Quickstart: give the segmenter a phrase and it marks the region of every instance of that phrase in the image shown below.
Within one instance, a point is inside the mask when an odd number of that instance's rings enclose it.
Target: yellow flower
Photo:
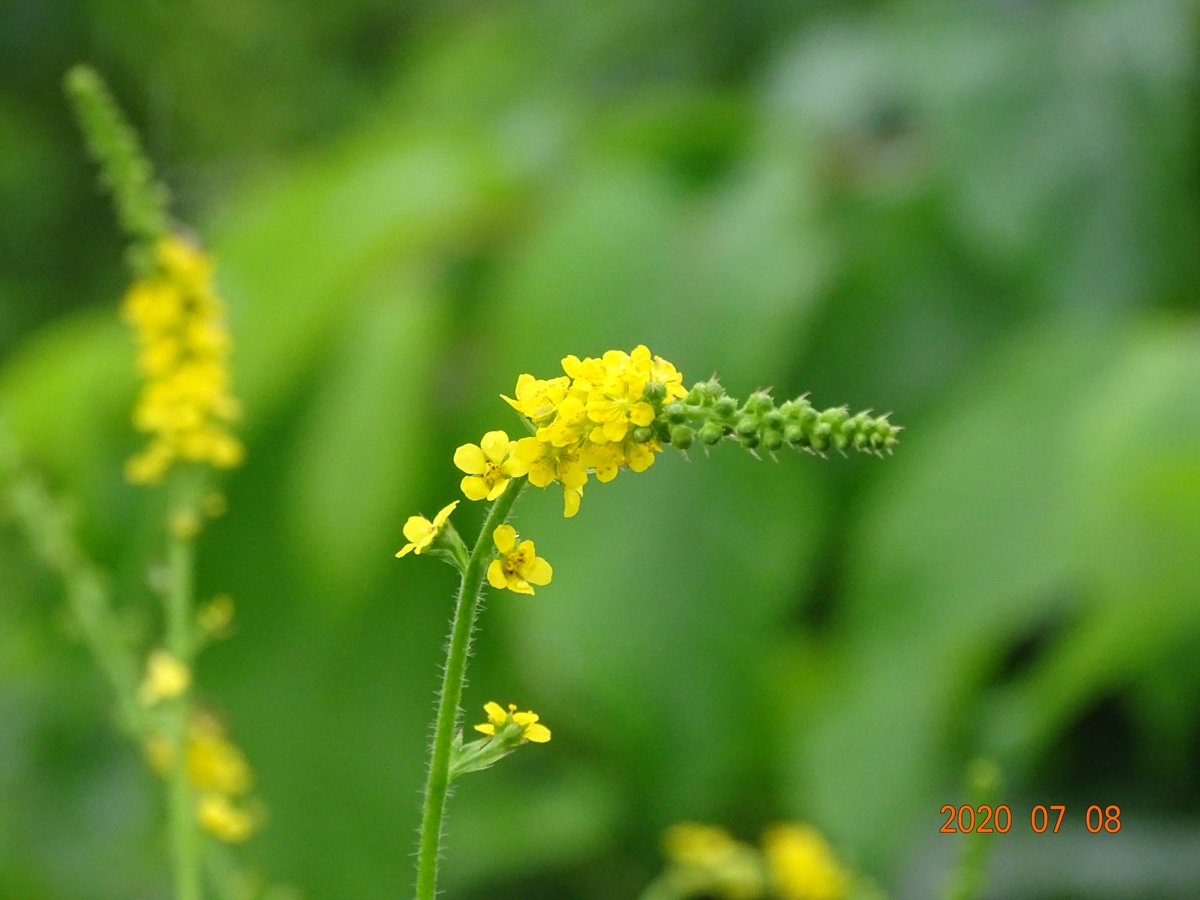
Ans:
[[[507,713],[498,703],[489,702],[483,706],[488,715],[488,722],[474,726],[475,730],[486,735],[494,736],[507,725],[511,723],[520,727],[522,740],[540,743],[548,742],[551,738],[551,731],[539,722],[539,716],[531,711],[517,712],[516,704],[509,704]]]
[[[822,836],[811,826],[800,824],[779,824],[764,833],[763,842],[764,853],[775,889],[782,900],[842,900],[848,893],[848,879]]]
[[[511,454],[526,468],[530,483],[537,487],[545,487],[554,482],[558,482],[569,488],[580,488],[587,482],[587,471],[582,462],[578,450],[568,447],[562,447],[542,441],[535,437],[527,437],[516,441]]]
[[[487,571],[487,579],[490,585],[498,589],[506,588],[518,593],[533,595],[535,591],[531,585],[545,585],[550,583],[553,574],[550,564],[543,559],[536,556],[535,545],[529,539],[518,544],[516,532],[512,525],[502,524],[493,531],[493,539],[500,556],[492,561]]]
[[[510,450],[513,444],[504,431],[497,430],[486,433],[479,445],[467,444],[458,447],[454,455],[454,465],[468,475],[461,480],[461,489],[469,500],[494,500],[504,492],[510,479],[524,474],[528,470],[518,460],[510,457]]]
[[[133,415],[135,428],[150,435],[148,444],[126,464],[126,476],[135,483],[156,483],[175,462],[199,462],[226,469],[238,465],[244,454],[242,444],[228,431],[238,414],[238,405],[230,391],[228,357],[231,343],[223,321],[222,305],[213,288],[211,258],[183,239],[173,235],[161,239],[155,247],[155,268],[152,274],[134,284],[127,293],[122,308],[124,319],[133,327],[139,347],[138,366],[144,380]]]
[[[233,800],[249,793],[253,782],[253,773],[242,751],[228,738],[220,721],[210,714],[195,712],[190,719],[185,739],[184,758],[187,780],[198,796],[195,815],[200,825],[221,840],[235,842],[246,839],[257,826],[257,817],[236,806]],[[147,739],[144,749],[147,764],[162,777],[169,773],[176,755],[170,739],[156,733]]]
[[[151,706],[163,700],[174,698],[186,691],[191,682],[191,675],[187,666],[165,650],[154,650],[148,659],[146,672],[138,692],[138,698],[143,705]]]
[[[432,522],[421,516],[410,516],[403,528],[403,534],[410,541],[400,551],[396,553],[396,557],[402,557],[410,552],[414,552],[419,555],[431,545],[448,518],[460,501],[456,500],[446,506],[436,514]]]
[[[709,893],[734,900],[751,900],[762,896],[763,876],[757,855],[752,848],[732,838],[725,830],[718,827],[689,822],[675,825],[668,829],[663,840],[665,852],[681,882],[687,885],[689,896],[698,892]]]
[[[516,400],[503,395],[500,396],[515,409],[535,424],[542,425],[553,416],[558,406],[566,396],[570,378],[562,377],[549,380],[537,379],[528,374],[522,374],[518,379],[516,386]]]
[[[249,838],[255,828],[255,820],[249,813],[238,807],[225,795],[218,793],[205,793],[199,799],[196,810],[196,818],[201,827],[219,839],[228,843],[239,843]]]

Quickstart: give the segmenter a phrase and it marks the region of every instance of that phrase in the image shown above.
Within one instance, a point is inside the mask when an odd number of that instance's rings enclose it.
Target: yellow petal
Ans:
[[[534,595],[535,591],[526,580],[514,576],[509,579],[507,585],[508,589],[516,593],[527,595]]]
[[[481,441],[480,446],[483,454],[494,463],[501,463],[508,453],[511,442],[504,431],[498,430],[486,433]]]
[[[462,479],[460,486],[465,496],[472,501],[476,501],[481,500],[488,496],[489,489],[487,483],[481,476],[475,475],[468,475]]]
[[[495,500],[507,489],[509,482],[509,478],[498,478],[491,486],[488,490],[486,496],[489,501]]]
[[[402,557],[413,551],[416,545],[414,543],[410,543],[406,545],[394,555],[398,558]]]
[[[571,518],[578,512],[582,495],[582,489],[576,489],[564,488],[564,517]]]
[[[438,512],[434,519],[432,524],[434,528],[440,529],[447,519],[461,501],[455,500]]]
[[[551,732],[547,727],[539,723],[535,723],[527,727],[523,733],[525,738],[531,742],[542,743],[550,741],[551,737]]]
[[[457,468],[470,475],[478,475],[484,471],[486,463],[484,452],[479,446],[472,444],[466,444],[457,448],[454,454],[454,463]]]
[[[421,516],[410,516],[407,520],[403,528],[404,537],[409,541],[414,543],[418,542],[427,535],[429,531],[433,526],[428,520]]]
[[[537,585],[545,585],[550,583],[552,578],[552,568],[548,562],[541,558],[534,558],[524,569],[522,574],[527,581]]]
[[[484,709],[491,723],[498,726],[505,724],[507,720],[507,712],[497,702],[490,701],[484,704]]]
[[[503,570],[501,560],[497,559],[491,562],[487,571],[487,578],[488,582],[493,588],[500,589],[506,589],[507,583]]]
[[[495,732],[495,727],[489,723],[487,724],[480,724],[473,726],[475,730],[486,735],[494,736]]]
[[[516,545],[516,532],[514,527],[509,524],[502,524],[496,528],[493,534],[493,540],[499,552],[506,555],[512,552]]]

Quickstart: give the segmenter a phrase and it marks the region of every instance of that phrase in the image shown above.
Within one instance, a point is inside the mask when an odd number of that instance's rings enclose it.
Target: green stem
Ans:
[[[492,556],[492,538],[494,530],[504,522],[526,482],[515,478],[505,492],[495,500],[487,515],[462,576],[451,629],[437,710],[437,715],[424,796],[420,836],[416,893],[417,900],[434,900],[445,806],[450,779],[449,774],[452,743],[459,716],[459,710],[471,640],[479,605],[479,599],[486,568]]]
[[[194,798],[188,777],[186,745],[190,691],[186,691],[174,700],[170,713],[170,741],[173,749],[171,768],[168,779],[168,811],[174,870],[176,900],[201,900],[199,844],[194,812]],[[192,603],[193,595],[194,548],[192,538],[169,526],[168,559],[168,580],[165,601],[166,645],[171,655],[191,669],[194,655]],[[179,508],[173,503],[168,515],[173,516]]]

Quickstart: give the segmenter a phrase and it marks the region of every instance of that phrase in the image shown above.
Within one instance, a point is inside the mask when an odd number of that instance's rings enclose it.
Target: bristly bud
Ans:
[[[67,72],[64,85],[91,155],[101,167],[101,181],[112,194],[120,226],[136,243],[130,256],[140,270],[149,267],[148,249],[168,233],[167,190],[154,179],[153,170],[142,149],[136,133],[129,125],[98,73],[87,65],[77,65]]]
[[[718,416],[726,420],[730,420],[735,414],[737,410],[737,403],[735,399],[727,395],[720,396],[714,405],[714,409]]]
[[[767,390],[753,392],[741,405],[714,380],[696,384],[683,401],[674,401],[666,405],[651,427],[660,440],[684,450],[698,440],[706,446],[712,446],[729,436],[750,452],[760,448],[773,452],[787,446],[823,455],[830,449],[859,451],[881,456],[896,446],[900,429],[889,422],[886,416],[873,417],[869,410],[852,414],[843,406],[817,411],[805,395],[776,404]]]
[[[756,414],[764,414],[774,410],[774,403],[768,391],[756,391],[748,397],[743,407],[744,412]]]
[[[670,432],[670,444],[680,450],[687,450],[694,444],[695,432],[690,428],[683,425],[675,425]]]
[[[667,390],[666,385],[659,381],[652,380],[647,382],[643,392],[643,396],[645,400],[653,404],[659,404],[667,397]]]
[[[700,428],[699,437],[704,444],[710,446],[714,445],[723,439],[726,435],[726,431],[718,424],[710,421],[706,423]]]
[[[654,438],[654,433],[652,428],[648,427],[637,427],[630,432],[635,443],[646,443],[650,441]]]

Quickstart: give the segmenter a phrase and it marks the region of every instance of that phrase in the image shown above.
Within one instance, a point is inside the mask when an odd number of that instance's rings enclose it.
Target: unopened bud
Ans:
[[[695,436],[695,432],[689,427],[682,425],[676,425],[671,429],[670,436],[670,441],[671,445],[681,450],[687,450],[692,446]]]

